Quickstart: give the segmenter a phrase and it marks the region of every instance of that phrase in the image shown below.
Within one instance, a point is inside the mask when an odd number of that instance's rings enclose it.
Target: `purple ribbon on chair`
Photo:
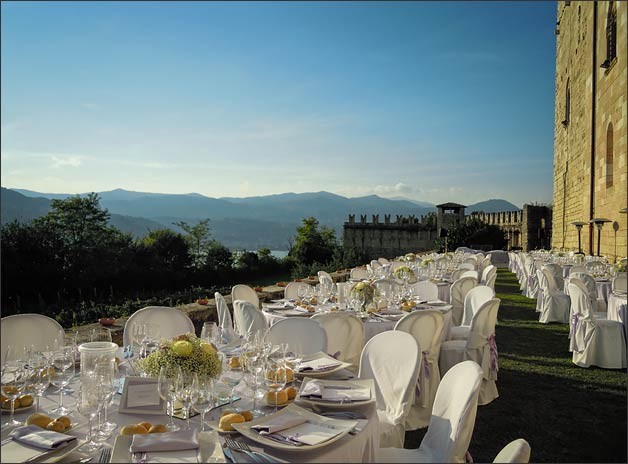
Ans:
[[[333,354],[328,353],[328,355],[337,360],[341,353],[341,351],[338,351]]]
[[[431,373],[430,375],[429,361],[428,357],[430,353],[427,351],[422,351],[422,358],[423,370],[425,374],[425,378],[429,380]],[[417,379],[415,391],[416,391],[416,397],[419,397],[421,393],[420,382],[421,384],[421,371],[419,371],[419,375]]]
[[[580,317],[578,313],[576,313],[572,315],[570,327],[569,338],[571,339],[575,334],[578,322]]]
[[[494,333],[487,338],[490,350],[490,369],[493,371],[498,372],[499,368],[498,367],[498,354],[496,342],[495,337]]]

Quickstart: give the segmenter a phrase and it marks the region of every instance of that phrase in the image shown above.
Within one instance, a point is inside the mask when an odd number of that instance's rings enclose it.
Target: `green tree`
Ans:
[[[302,225],[298,227],[294,242],[289,252],[289,256],[293,257],[297,263],[308,265],[316,262],[325,264],[332,260],[337,244],[334,230],[325,226],[319,227],[319,221],[313,217],[309,217],[302,220]]]
[[[454,250],[458,247],[464,246],[468,247],[481,246],[484,248],[497,249],[502,249],[507,242],[504,236],[504,233],[498,226],[484,223],[478,219],[472,219],[460,223],[449,229],[447,241],[448,250]],[[445,239],[438,239],[435,243],[437,249],[444,252],[445,244]]]
[[[206,260],[207,255],[211,242],[211,229],[209,226],[210,219],[203,219],[193,226],[184,221],[180,221],[172,223],[184,230],[187,235],[185,237],[189,245],[193,266],[198,269],[202,267]]]

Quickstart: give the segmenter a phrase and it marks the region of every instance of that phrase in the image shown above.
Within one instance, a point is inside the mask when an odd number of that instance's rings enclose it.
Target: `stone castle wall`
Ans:
[[[577,249],[578,236],[576,227],[570,224],[575,221],[587,222],[596,217],[608,218],[613,222],[602,229],[601,254],[613,258],[626,255],[626,215],[618,212],[627,206],[626,150],[627,146],[627,32],[627,2],[570,2],[558,1],[556,62],[553,226],[552,247]],[[616,10],[617,22],[617,56],[608,68],[599,67],[607,58],[606,31],[609,9],[613,3]],[[593,226],[585,226],[582,232],[582,251],[592,254],[596,252],[597,231],[593,232]],[[612,163],[608,163],[607,152],[611,154]],[[607,182],[612,174],[612,184]]]

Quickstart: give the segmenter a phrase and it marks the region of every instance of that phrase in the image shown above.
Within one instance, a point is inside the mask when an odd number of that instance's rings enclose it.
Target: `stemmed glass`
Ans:
[[[39,412],[40,408],[40,399],[50,384],[50,371],[48,362],[45,356],[41,351],[33,354],[29,362],[28,373],[28,380],[31,390],[36,394],[36,412]]]
[[[243,375],[243,371],[242,367],[232,367],[227,363],[223,363],[223,369],[221,379],[222,382],[230,388],[229,405],[232,410],[238,412],[239,408],[233,406],[235,387],[239,384],[242,379]]]
[[[110,403],[115,396],[119,387],[118,383],[119,379],[119,370],[117,364],[113,359],[96,363],[94,371],[97,376],[101,379],[102,386],[104,390],[104,398],[102,410],[102,421],[99,428],[99,436],[106,438],[108,438],[117,427],[117,423],[108,421],[108,407]]]
[[[304,304],[308,304],[309,302],[310,289],[309,285],[303,285],[298,287],[297,291],[297,295],[299,299],[300,302]]]
[[[244,366],[243,379],[246,385],[253,390],[253,410],[251,411],[254,416],[258,416],[263,414],[263,412],[257,408],[258,391],[262,381],[262,373],[263,369],[261,355],[262,357],[263,348],[255,345],[255,343],[251,343],[246,347],[242,355],[244,359]]]
[[[63,405],[64,391],[64,387],[68,386],[75,374],[74,348],[72,346],[68,347],[64,347],[61,349],[54,352],[52,360],[55,371],[52,377],[52,384],[59,389],[59,406],[49,412],[53,414],[64,415],[68,415],[71,411]]]
[[[171,431],[176,431],[180,430],[180,427],[174,423],[173,417],[174,413],[175,392],[174,385],[174,380],[168,376],[168,368],[162,365],[158,378],[158,391],[160,396],[163,401],[167,401],[170,407],[168,430]]]
[[[3,395],[11,400],[11,413],[9,421],[5,425],[19,426],[24,424],[14,418],[15,402],[17,398],[21,395],[26,385],[27,373],[25,366],[25,361],[22,359],[10,359],[7,357],[3,366],[2,365],[1,380],[1,390]]]
[[[191,384],[190,380],[189,375],[184,374],[181,368],[179,366],[177,375],[175,381],[175,397],[182,405],[185,413],[186,425],[187,430],[190,430],[190,416],[191,394]]]
[[[275,399],[274,404],[274,412],[277,412],[277,398],[278,392],[284,388],[286,384],[286,371],[281,364],[272,359],[267,359],[264,369],[264,384],[267,389],[274,393],[274,395],[270,397]]]
[[[217,346],[220,344],[220,335],[217,324],[214,322],[205,322],[202,329],[200,338],[205,341],[210,342]]]
[[[191,402],[193,409],[201,414],[201,432],[205,430],[205,414],[213,408],[213,379],[208,376],[203,376],[199,377],[196,373],[194,375],[191,388]]]
[[[304,357],[298,347],[293,347],[291,350],[286,342],[282,346],[283,358],[283,362],[285,366],[286,372],[286,382],[290,381],[291,385],[294,385],[295,375],[293,375],[297,372]],[[288,374],[289,370],[293,373],[289,381],[288,379],[289,375]]]
[[[90,342],[111,342],[112,338],[111,331],[105,328],[96,328],[91,331],[90,336]]]
[[[76,407],[78,413],[88,418],[88,427],[87,442],[78,449],[87,453],[91,453],[102,448],[102,444],[95,441],[95,435],[93,432],[93,422],[100,408],[102,398],[100,394],[100,389],[98,385],[99,379],[93,372],[84,374],[82,379],[78,397]]]

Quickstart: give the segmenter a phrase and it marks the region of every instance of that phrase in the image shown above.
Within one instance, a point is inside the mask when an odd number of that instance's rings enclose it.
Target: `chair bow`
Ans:
[[[429,358],[430,352],[428,351],[422,351],[422,369],[420,369],[416,384],[415,390],[416,394],[416,399],[421,399],[421,407],[427,407],[429,400],[429,391],[430,382],[429,384],[430,374],[430,362]],[[425,383],[424,388],[423,395],[421,395],[421,383]]]
[[[572,316],[571,320],[569,336],[570,340],[574,336],[578,323],[580,316],[578,313],[574,313]]]
[[[499,370],[498,363],[498,352],[494,333],[487,338],[489,346],[490,352],[490,370],[496,374]]]
[[[327,354],[330,356],[335,359],[338,359],[339,355],[340,357],[341,351],[338,351],[332,354],[330,353]]]

